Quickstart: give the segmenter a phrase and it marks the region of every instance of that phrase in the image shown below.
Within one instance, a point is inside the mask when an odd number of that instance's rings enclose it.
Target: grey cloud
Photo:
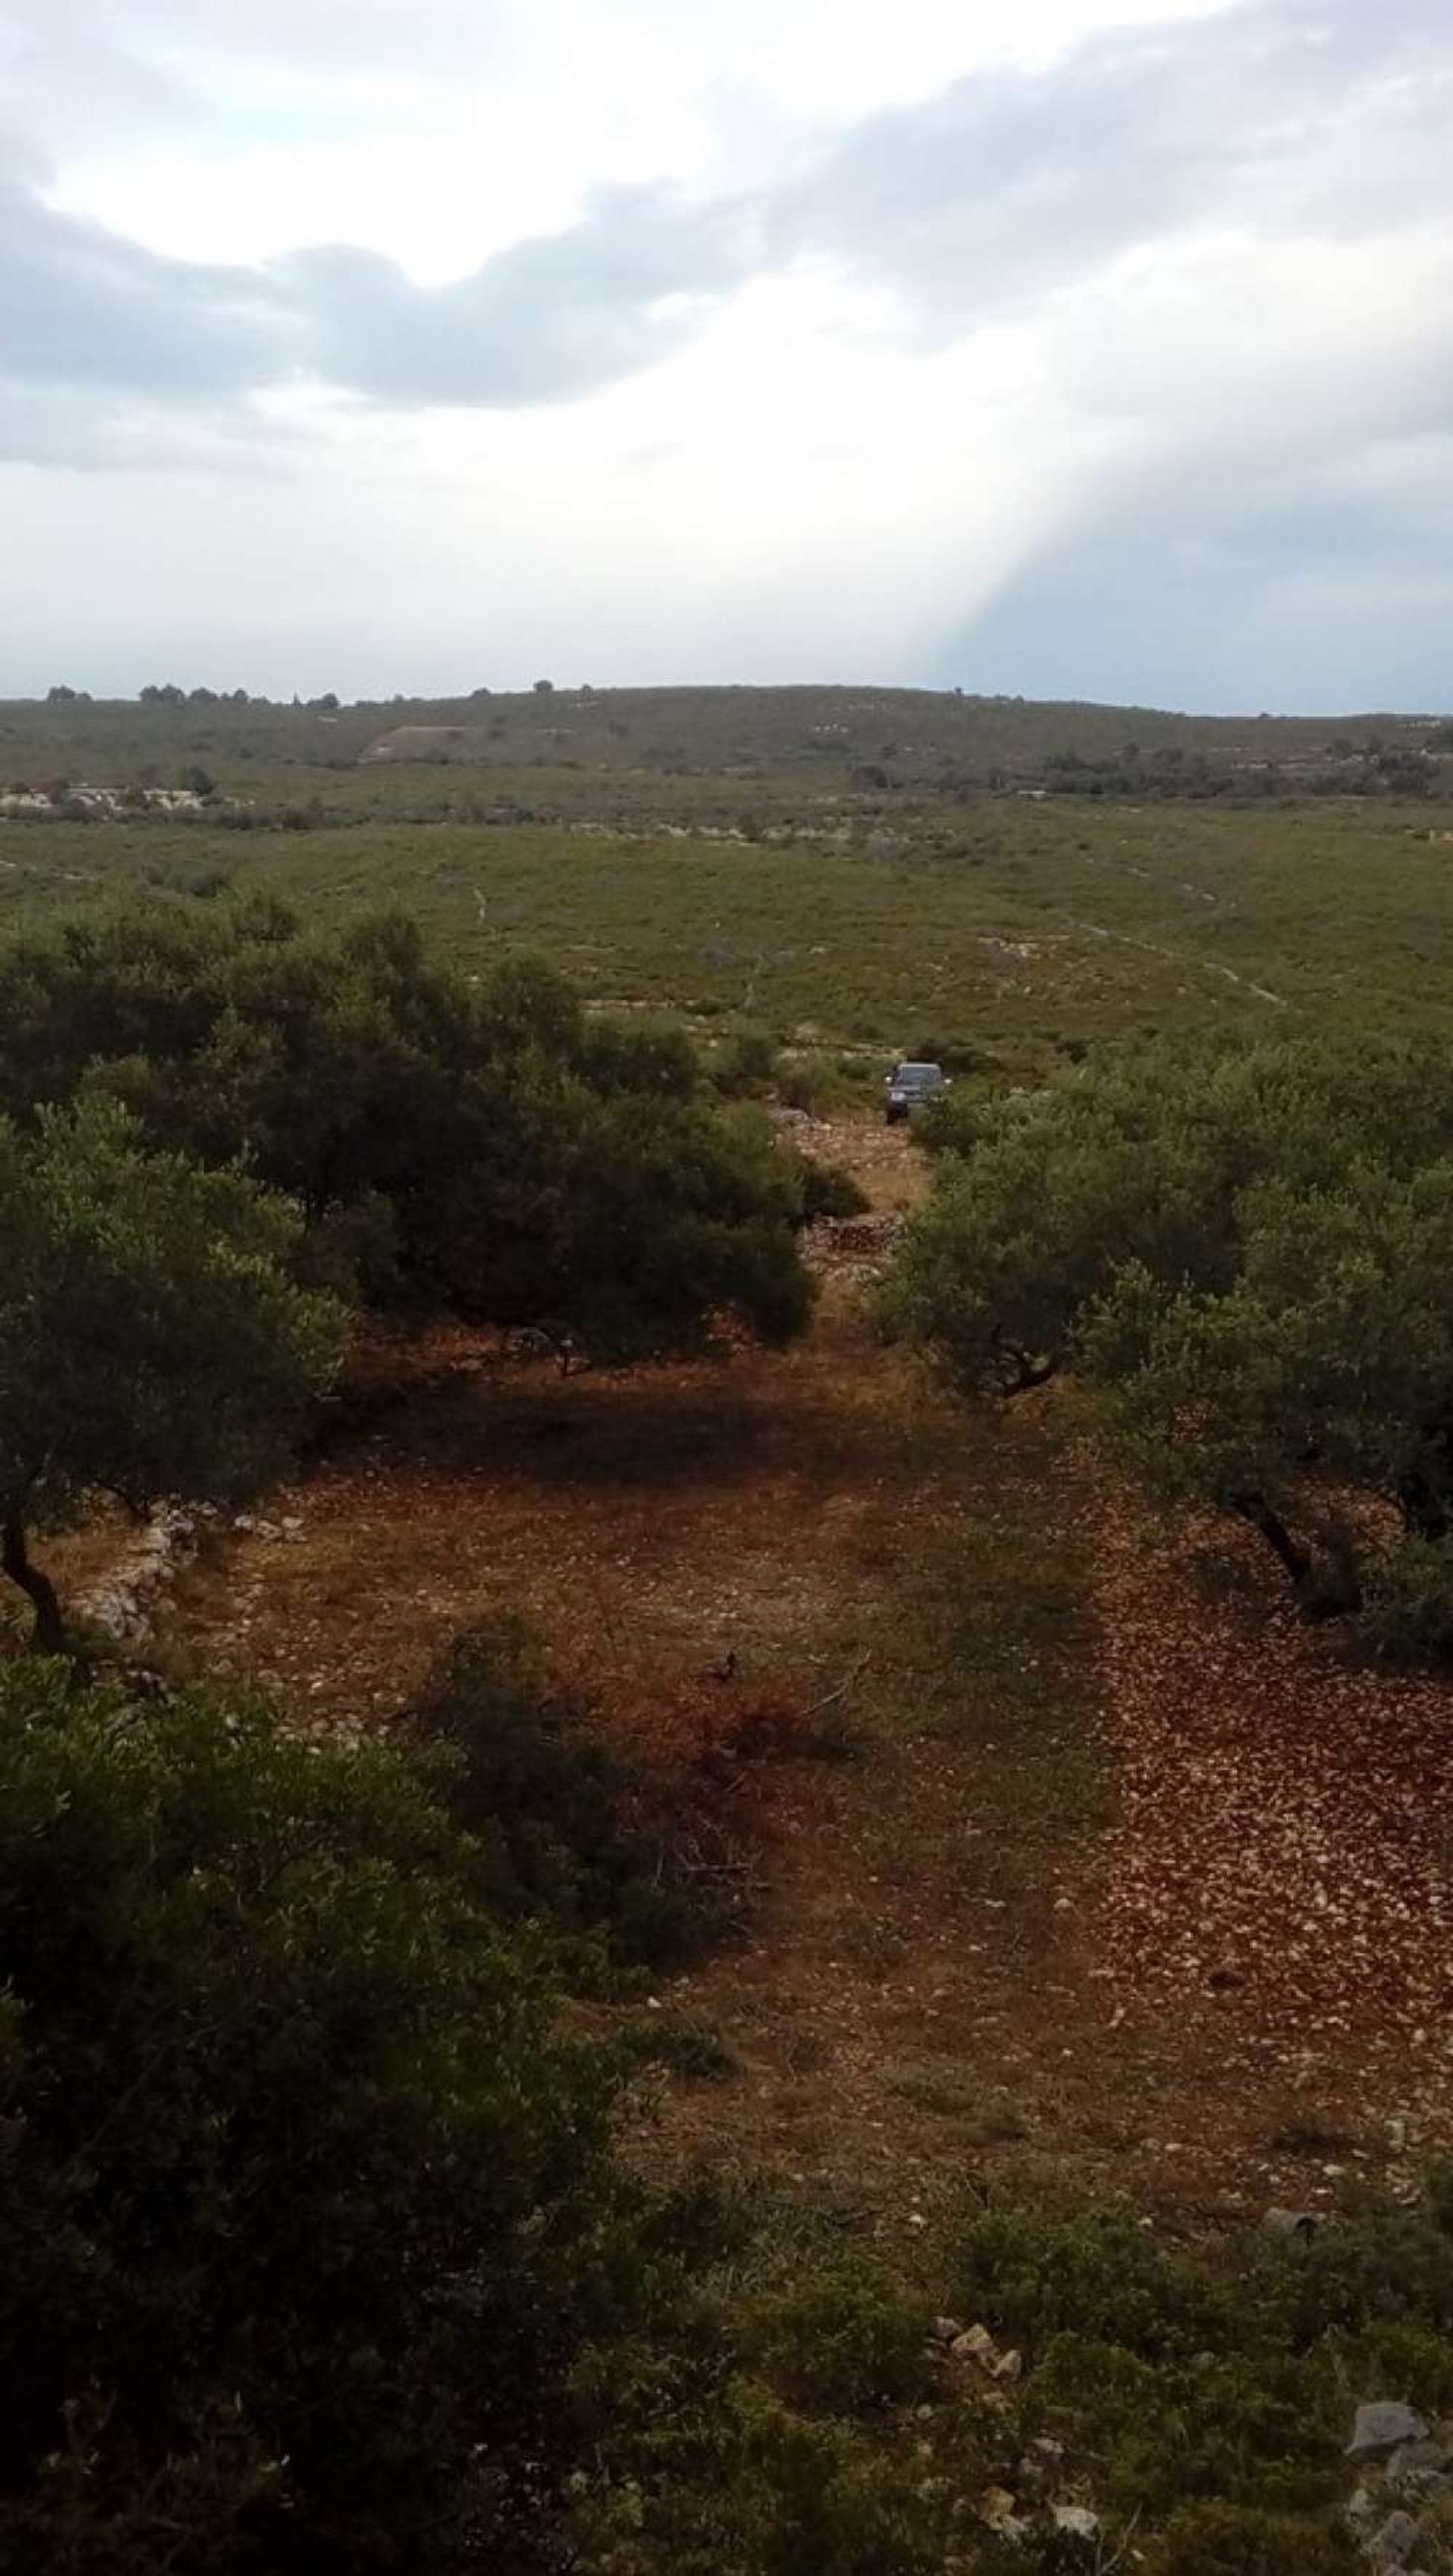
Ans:
[[[1159,472],[1100,491],[1092,522],[1026,565],[989,606],[945,642],[937,674],[945,683],[1038,695],[1217,710],[1318,712],[1400,706],[1435,712],[1448,704],[1447,603],[1453,585],[1453,435],[1370,442],[1355,459],[1343,450],[1316,464],[1303,449],[1232,470],[1208,452],[1169,459]]]
[[[245,386],[274,376],[287,351],[288,315],[263,278],[245,272],[164,259],[100,226],[48,209],[28,175],[0,175],[0,380],[14,384],[71,385],[185,398]]]
[[[299,253],[276,273],[295,303],[312,367],[325,378],[384,402],[507,406],[569,398],[634,373],[668,355],[698,323],[704,307],[750,272],[754,259],[752,226],[742,207],[686,207],[659,190],[619,190],[603,193],[586,219],[568,232],[514,246],[460,283],[419,289],[386,259],[344,248]]]
[[[571,231],[513,247],[461,282],[437,288],[417,287],[391,261],[349,247],[318,247],[262,269],[194,265],[153,253],[97,225],[54,211],[19,174],[0,180],[0,384],[81,388],[179,399],[210,399],[287,382],[321,380],[383,404],[510,406],[567,399],[634,372],[670,353],[698,322],[704,304],[750,272],[755,258],[750,211],[742,206],[687,207],[660,190],[605,192]]]
[[[841,258],[900,287],[908,315],[942,338],[1037,295],[1066,289],[1124,250],[1194,224],[1353,234],[1453,203],[1447,148],[1453,29],[1443,0],[1273,0],[1209,19],[1099,36],[1040,76],[1008,71],[971,76],[926,104],[888,112],[858,128],[777,210],[783,242]]]
[[[985,691],[1219,712],[1322,713],[1384,706],[1439,712],[1447,705],[1447,601],[1453,577],[1453,544],[1430,550],[1347,541],[1328,563],[1300,552],[1298,529],[1267,548],[1200,535],[1192,519],[1171,543],[1149,544],[1134,522],[1103,527],[1041,561],[945,644],[928,679]]]
[[[932,344],[1086,282],[1128,248],[1195,226],[1344,241],[1361,226],[1449,225],[1446,116],[1453,79],[1453,30],[1440,0],[1261,0],[1207,20],[1098,37],[1041,74],[1001,71],[961,80],[933,101],[870,118],[790,183],[702,206],[655,187],[603,191],[569,231],[516,245],[457,283],[426,289],[382,257],[342,246],[311,248],[266,268],[206,267],[167,257],[47,207],[20,155],[0,167],[0,383],[214,406],[278,384],[320,381],[378,404],[508,406],[569,401],[667,357],[740,282],[801,259],[826,259],[897,289],[904,335]]]

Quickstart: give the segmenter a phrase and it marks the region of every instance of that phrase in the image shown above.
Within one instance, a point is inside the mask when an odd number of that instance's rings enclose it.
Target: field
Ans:
[[[387,1721],[464,1622],[503,1602],[527,1607],[565,1661],[635,1703],[735,1654],[742,1675],[840,1705],[851,1759],[775,1766],[756,1785],[755,1895],[743,1932],[670,1990],[672,2008],[718,2033],[734,2071],[722,2086],[668,2085],[639,2152],[775,2174],[900,2245],[986,2174],[1040,2201],[1119,2197],[1196,2229],[1278,2202],[1324,2205],[1378,2177],[1405,2188],[1421,2153],[1449,2131],[1448,1705],[1442,1685],[1373,1683],[1287,1624],[1250,1565],[1218,1595],[1187,1582],[1103,1471],[1070,1405],[1049,1398],[1003,1425],[973,1421],[870,1337],[857,1267],[830,1262],[814,1335],[793,1355],[562,1382],[468,1343],[356,1420],[277,1510],[302,1522],[293,1544],[245,1534],[218,1543],[182,1584],[162,1645],[174,1664],[256,1679],[303,1723],[348,1729]],[[813,1146],[856,1167],[876,1205],[901,1208],[924,1186],[920,1157],[867,1111],[887,1057],[903,1049],[1022,1080],[1067,1049],[1153,1027],[1281,1018],[1445,1027],[1453,1013],[1453,828],[1438,796],[1088,798],[1045,792],[1047,757],[1123,744],[1245,763],[1311,757],[1334,730],[826,691],[472,701],[452,709],[8,708],[0,767],[122,787],[205,762],[215,794],[199,817],[19,818],[0,824],[0,919],[11,931],[149,887],[191,904],[274,894],[323,921],[399,904],[469,973],[514,950],[543,952],[602,1010],[682,1015],[708,1050],[739,1023],[761,1024],[809,1071],[828,1106]],[[1041,783],[983,783],[1005,764]]]
[[[701,2295],[754,2333],[779,2291],[802,2302],[804,2352],[866,2314],[989,2316],[1024,2384],[1010,2399],[909,2322],[916,2404],[883,2405],[869,2338],[845,2421],[792,2434],[935,2515],[952,2489],[952,2547],[890,2564],[988,2570],[1013,2496],[1035,2513],[1037,2452],[1106,2518],[1088,2553],[1040,2527],[1022,2564],[1145,2567],[1155,2576],[1323,2576],[1361,2564],[1341,2517],[1348,2410],[1364,2395],[1446,2409],[1453,2384],[1438,2277],[1418,2294],[1437,2334],[1379,2320],[1403,2255],[1381,2202],[1412,2203],[1453,2132],[1453,1682],[1380,1670],[1292,1612],[1245,1528],[1169,1525],[1110,1466],[1085,1397],[1060,1380],[1001,1410],[973,1410],[875,1328],[871,1292],[930,1173],[912,1133],[881,1121],[881,1077],[898,1053],[941,1057],[961,1084],[1011,1087],[1139,1033],[1220,1026],[1444,1031],[1453,1025],[1453,736],[1437,719],[1227,720],[866,691],[550,692],[431,705],[264,707],[212,701],[0,707],[0,936],[13,938],[145,896],[197,914],[278,900],[322,926],[401,907],[465,976],[534,953],[566,972],[594,1013],[678,1021],[727,1088],[727,1047],[790,1141],[854,1174],[879,1225],[812,1228],[813,1324],[785,1351],[737,1338],[712,1360],[572,1371],[499,1329],[363,1327],[294,1480],[171,1566],[142,1655],[163,1677],[260,1691],[293,1733],[348,1744],[411,1719],[464,1631],[521,1612],[597,1731],[670,1794],[654,1892],[678,1865],[714,1907],[672,1965],[574,1977],[567,2026],[627,2039],[640,2063],[621,2150],[652,2183],[712,2179],[753,2232]],[[841,2547],[746,2558],[729,2537],[730,2435],[694,2466],[683,2382],[656,2352],[645,2365],[639,2480],[665,2536],[634,2547],[641,2497],[618,2460],[570,2482],[608,2537],[579,2563],[654,2576],[688,2529],[719,2532],[688,2565],[886,2567],[847,2510]],[[1293,2368],[1226,2303],[1215,2334],[1141,2315],[1145,2263],[1174,2309],[1179,2259],[1252,2283],[1283,2261],[1292,2298],[1325,2245],[1327,2314]],[[1074,2245],[1066,2352],[1014,2318],[1028,2275],[980,2298],[966,2244],[1021,2214],[1039,2246]],[[82,1617],[135,1542],[117,1505],[45,1552]],[[749,2341],[742,2476],[750,2521],[766,2493]],[[1130,2219],[1102,2257],[1089,2211]]]
[[[912,1049],[1033,1067],[1061,1047],[1128,1030],[1290,1013],[1363,1022],[1441,1023],[1452,1003],[1453,833],[1446,804],[1392,799],[1135,804],[1015,793],[877,795],[781,779],[761,810],[704,820],[701,778],[635,780],[643,811],[624,827],[608,773],[512,772],[500,820],[477,792],[439,802],[434,769],[347,769],[303,769],[276,810],[296,828],[264,828],[246,807],[189,819],[0,820],[0,925],[88,907],[139,885],[197,900],[256,893],[278,894],[327,920],[383,904],[404,905],[467,971],[521,949],[550,956],[600,1008],[670,1011],[710,1032],[744,1018],[825,1059]]]

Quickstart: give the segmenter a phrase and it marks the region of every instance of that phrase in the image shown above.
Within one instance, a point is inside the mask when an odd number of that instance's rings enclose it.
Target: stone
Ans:
[[[1296,2210],[1273,2207],[1266,2212],[1263,2222],[1265,2229],[1285,2238],[1306,2243],[1325,2222],[1323,2214],[1308,2210]]]
[[[1420,2535],[1419,2525],[1410,2514],[1400,2509],[1389,2516],[1366,2545],[1367,2554],[1375,2569],[1391,2571],[1407,2568],[1418,2546]]]
[[[1379,2401],[1357,2407],[1352,2436],[1345,2454],[1350,2457],[1363,2456],[1384,2450],[1391,2452],[1403,2444],[1421,2441],[1427,2436],[1429,2428],[1425,2421],[1405,2404],[1393,2401]]]
[[[1100,2532],[1099,2518],[1089,2508],[1076,2504],[1062,2504],[1051,2507],[1051,2519],[1056,2530],[1091,2543],[1098,2539]]]
[[[1388,2462],[1385,2471],[1385,2483],[1394,2494],[1416,2497],[1439,2495],[1453,2487],[1447,2472],[1453,2456],[1437,2439],[1429,2438],[1402,2444]]]
[[[991,2366],[995,2351],[993,2339],[986,2327],[978,2323],[957,2335],[950,2347],[952,2357],[959,2362],[978,2362],[987,2367]]]
[[[1009,2541],[1018,2541],[1027,2537],[1030,2525],[1015,2514],[1015,2499],[1009,2491],[996,2486],[986,2490],[979,2500],[978,2509],[979,2517],[996,2536]]]
[[[992,2376],[998,2381],[1016,2381],[1022,2376],[1023,2368],[1022,2354],[1016,2349],[1009,2349],[995,2356],[989,2364]]]
[[[1049,2437],[1038,2437],[1029,2443],[1018,2465],[1018,2474],[1022,2485],[1041,2489],[1062,2471],[1065,2455],[1063,2446]]]
[[[937,2342],[946,2346],[951,2346],[956,2343],[964,2331],[960,2322],[950,2317],[940,2316],[933,2319],[932,2334]]]

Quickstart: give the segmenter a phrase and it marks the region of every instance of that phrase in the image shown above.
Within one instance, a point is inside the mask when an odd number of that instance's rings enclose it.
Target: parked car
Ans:
[[[886,1079],[885,1115],[889,1123],[907,1119],[917,1110],[941,1096],[952,1085],[938,1063],[905,1061],[896,1064]]]

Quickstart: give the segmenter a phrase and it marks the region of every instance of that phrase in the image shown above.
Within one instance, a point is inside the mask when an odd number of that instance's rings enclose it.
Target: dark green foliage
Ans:
[[[1399,2396],[1436,2411],[1453,2402],[1453,2238],[1447,2228],[1435,2172],[1425,2207],[1373,2209],[1355,2224],[1322,2229],[1292,2264],[1266,2256],[1256,2292],[1266,2300],[1277,2330],[1297,2352],[1311,2352],[1337,2337],[1358,2341],[1379,2384],[1367,2393]]]
[[[559,2458],[561,2378],[584,2335],[608,2321],[632,2267],[608,2157],[609,2078],[602,2062],[552,2036],[550,1992],[477,1902],[475,1856],[402,1758],[381,1748],[325,1749],[281,1736],[259,1710],[196,1697],[134,1711],[115,1695],[69,1693],[59,1666],[20,1666],[0,1677],[0,1978],[6,1998],[0,2083],[0,2367],[8,2396],[0,2429],[0,2565],[83,2576],[249,2576],[453,2565],[468,2527],[523,2563],[524,2458]]]
[[[215,1165],[245,1155],[263,1180],[297,1198],[308,1216],[321,1276],[353,1283],[371,1303],[452,1308],[475,1320],[553,1327],[604,1360],[698,1347],[718,1313],[733,1309],[769,1337],[789,1337],[806,1319],[810,1294],[791,1239],[801,1211],[797,1177],[757,1116],[713,1112],[679,1032],[592,1024],[560,978],[524,960],[501,965],[476,988],[427,960],[417,931],[399,916],[365,918],[337,939],[305,935],[282,906],[258,902],[193,909],[159,903],[18,946],[0,960],[0,1106],[22,1121],[88,1087],[120,1096],[152,1137]]]
[[[757,2369],[779,2395],[794,2406],[841,2416],[867,2414],[926,2395],[931,2380],[924,2347],[930,2321],[922,2304],[895,2292],[870,2266],[845,2263],[765,2296],[746,2309],[742,2330]]]
[[[866,1212],[871,1203],[851,1173],[841,1166],[823,1164],[804,1156],[802,1208],[803,1221],[809,1224],[824,1218],[849,1218]]]
[[[57,1648],[53,1605],[25,1562],[25,1532],[69,1525],[98,1488],[139,1509],[167,1496],[217,1502],[241,1500],[282,1467],[306,1405],[325,1385],[339,1355],[342,1317],[330,1300],[302,1290],[289,1275],[300,1229],[295,1209],[234,1171],[204,1171],[178,1153],[146,1150],[139,1127],[113,1102],[87,1097],[75,1111],[44,1110],[29,1137],[0,1119],[0,1518],[5,1528],[5,1568],[37,1602],[39,1643]]]
[[[1194,2353],[1227,2321],[1224,2303],[1194,2266],[1162,2251],[1133,2220],[1106,2214],[1065,2222],[1045,2221],[1024,2213],[987,2214],[972,2230],[961,2253],[958,2296],[976,2316],[984,2315],[1032,2360],[1041,2357],[1052,2338],[1069,2332],[1116,2348],[1153,2363]]]
[[[1308,2520],[1220,2502],[1204,2502],[1182,2508],[1170,2520],[1153,2563],[1156,2576],[1352,2576],[1365,2564],[1344,2524],[1334,2513]]]
[[[599,1944],[604,1957],[633,1962],[679,1957],[701,1937],[702,1921],[659,1837],[629,1820],[634,1773],[594,1727],[582,1698],[552,1680],[537,1638],[523,1621],[503,1613],[456,1639],[444,1668],[410,1717],[416,1740],[447,1750],[438,1785],[449,1811],[474,1840],[480,1891],[491,1912],[509,1922],[539,1919],[574,1948],[577,1971],[588,1970],[590,1944]]]
[[[1026,2353],[1025,2418],[1094,2463],[1095,2502],[1102,2512],[1142,2522],[1153,2569],[1333,2569],[1344,2562],[1329,2552],[1333,2510],[1345,2484],[1344,2448],[1353,2405],[1362,2397],[1395,2396],[1435,2413],[1453,2393],[1453,2264],[1436,2197],[1416,2209],[1380,2208],[1330,2224],[1306,2243],[1257,2232],[1228,2243],[1214,2262],[1165,2247],[1129,2218],[1103,2213],[1065,2221],[996,2213],[974,2223],[962,2252],[963,2303]],[[1245,2533],[1245,2559],[1192,2554],[1222,2546],[1222,2533]]]
[[[785,2283],[782,2252],[766,2257],[745,2211],[746,2230],[726,2261],[702,2265],[693,2288],[670,2313],[658,2309],[651,2334],[587,2364],[577,2387],[595,2433],[600,2475],[588,2484],[576,2521],[583,2567],[617,2570],[617,2576],[718,2576],[727,2568],[748,2576],[938,2576],[948,2537],[947,2491],[925,2495],[909,2397],[923,2394],[931,2377],[923,2356],[926,2313],[862,2258],[828,2256],[820,2246],[795,2248]],[[766,2287],[750,2283],[765,2262],[773,2277]]]
[[[1148,2362],[1116,2342],[1065,2333],[1052,2342],[1034,2388],[1034,2401],[1056,2425],[1073,2422],[1104,2464],[1098,2490],[1107,2505],[1126,2516],[1136,2511],[1159,2521],[1188,2496],[1241,2498],[1274,2510],[1315,2509],[1333,2490],[1341,2454],[1336,2409],[1325,2375],[1307,2371],[1285,2352],[1258,2349],[1254,2338],[1224,2334],[1218,2347]]]
[[[1453,1050],[1440,1043],[1364,1042],[1284,1034],[1252,1044],[1160,1042],[1064,1072],[1042,1090],[996,1103],[951,1104],[937,1124],[941,1155],[932,1203],[913,1224],[883,1304],[890,1327],[930,1344],[965,1391],[1019,1392],[1070,1364],[1102,1391],[1105,1420],[1122,1454],[1167,1501],[1216,1505],[1241,1517],[1271,1545],[1311,1606],[1353,1609],[1378,1551],[1337,1523],[1336,1496],[1348,1488],[1381,1502],[1423,1552],[1381,1577],[1388,1606],[1381,1639],[1441,1643],[1445,1579],[1440,1549],[1453,1527],[1453,1326],[1445,1285],[1453,1259]]]
[[[1412,1538],[1370,1570],[1358,1627],[1363,1641],[1380,1660],[1396,1665],[1446,1661],[1453,1653],[1453,1538]]]
[[[743,1027],[736,1030],[724,1043],[713,1066],[713,1081],[726,1097],[737,1098],[763,1094],[772,1086],[778,1065],[778,1049],[768,1030],[755,1027]]]

